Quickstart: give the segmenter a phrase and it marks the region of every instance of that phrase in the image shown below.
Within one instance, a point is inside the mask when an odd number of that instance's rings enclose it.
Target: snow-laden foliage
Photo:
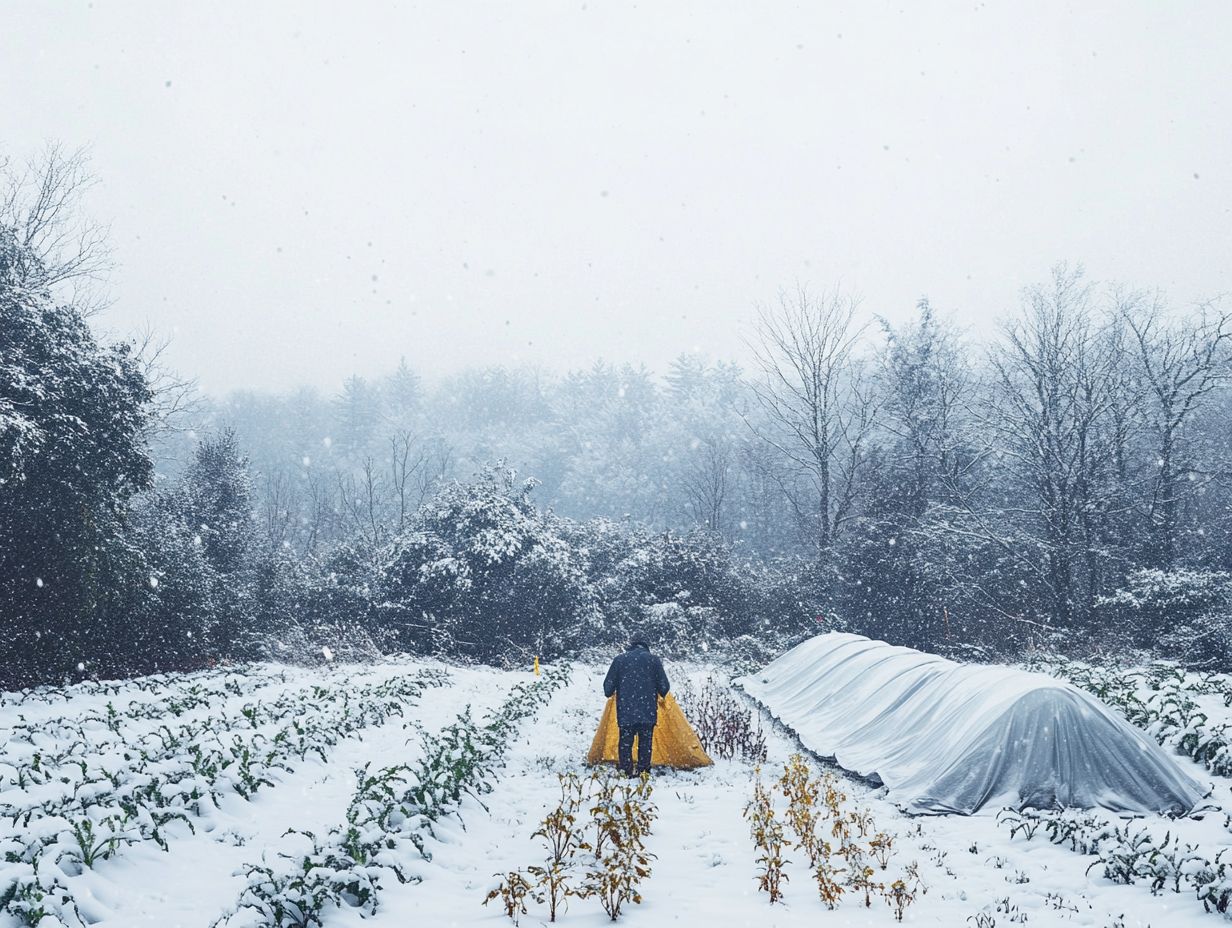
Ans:
[[[407,529],[375,554],[373,623],[395,635],[404,646],[522,664],[532,653],[550,656],[623,640],[636,629],[667,654],[691,654],[747,635],[764,634],[768,648],[779,638],[797,634],[811,622],[817,603],[806,592],[808,581],[765,564],[747,564],[713,532],[651,533],[605,521],[577,523],[540,510],[531,499],[534,481],[520,481],[508,471],[490,467],[474,483],[451,483],[411,519]]]
[[[1128,644],[1209,668],[1232,659],[1229,595],[1232,482],[1228,481],[1232,315],[1211,304],[1173,321],[1139,296],[1108,297],[1067,266],[1025,291],[1022,309],[978,352],[925,300],[912,320],[869,342],[850,298],[797,291],[759,319],[750,370],[686,353],[659,378],[643,366],[600,364],[560,375],[503,366],[467,370],[428,384],[404,361],[385,377],[350,376],[332,398],[306,388],[281,397],[250,392],[203,403],[203,427],[157,437],[160,478],[154,482],[148,446],[167,401],[153,359],[93,337],[82,313],[39,288],[50,278],[16,230],[0,227],[0,609],[12,631],[0,643],[0,686],[199,667],[223,659],[373,656],[397,647],[504,663],[608,647],[637,629],[671,656],[718,649],[746,664],[766,659],[816,626],[857,630],[898,644],[983,658],[1046,646],[1092,650]]]
[[[1228,667],[1232,661],[1232,572],[1177,567],[1171,570],[1141,569],[1130,573],[1123,588],[1100,600],[1099,606],[1109,626],[1117,629],[1139,647],[1154,647],[1164,656],[1180,660],[1190,667],[1220,669]]]
[[[388,376],[346,384],[336,399],[303,390],[287,397],[236,396],[219,407],[216,422],[238,422],[243,442],[272,483],[257,503],[277,538],[300,550],[367,539],[376,546],[405,531],[406,516],[441,487],[501,458],[543,481],[535,497],[555,514],[592,527],[601,519],[633,538],[712,532],[745,559],[775,564],[789,557],[800,591],[857,629],[902,645],[974,654],[1014,654],[1043,643],[1093,647],[1119,632],[1101,604],[1137,569],[1229,569],[1232,487],[1226,472],[1232,315],[1213,304],[1176,319],[1144,297],[1095,288],[1078,269],[1060,265],[1048,279],[1024,292],[1023,306],[987,344],[973,346],[925,300],[908,324],[883,326],[883,339],[856,338],[864,321],[845,298],[793,292],[753,333],[758,360],[746,370],[684,354],[658,379],[643,367],[601,364],[555,376],[539,370],[495,367],[468,370],[435,384],[419,384],[404,365]],[[455,567],[446,553],[424,555],[446,571]],[[594,541],[589,558],[603,562],[602,542]]]
[[[6,620],[5,634],[0,637],[0,686],[24,684],[63,674],[90,652],[112,649],[126,637],[127,605],[141,560],[126,538],[125,519],[133,495],[149,485],[153,469],[144,438],[152,395],[130,344],[100,344],[76,308],[56,303],[48,293],[29,286],[37,259],[18,246],[13,231],[0,226],[0,609]]]
[[[593,635],[601,620],[583,556],[566,542],[553,517],[539,511],[529,497],[535,482],[518,482],[513,474],[491,468],[473,484],[451,484],[420,510],[410,531],[396,538],[381,555],[377,576],[377,607],[382,619],[431,649],[470,654],[486,660],[511,660],[524,664],[528,653],[555,656]]]
[[[248,646],[258,618],[254,594],[258,561],[252,556],[256,534],[252,519],[251,478],[247,463],[229,429],[205,438],[198,445],[185,475],[176,485],[155,490],[134,512],[133,527],[136,544],[143,553],[150,580],[149,590],[134,611],[144,619],[145,642],[152,657],[162,656],[162,666],[188,666],[205,658],[259,656]]]

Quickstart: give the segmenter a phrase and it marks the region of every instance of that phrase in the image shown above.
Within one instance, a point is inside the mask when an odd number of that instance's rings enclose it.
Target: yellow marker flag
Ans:
[[[538,655],[534,659],[534,674],[537,676],[540,676],[539,661]]]

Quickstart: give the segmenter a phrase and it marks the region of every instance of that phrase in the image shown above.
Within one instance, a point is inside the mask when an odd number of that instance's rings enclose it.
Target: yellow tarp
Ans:
[[[712,765],[712,761],[702,748],[699,740],[671,693],[658,700],[657,722],[653,733],[651,766],[665,766],[679,768],[692,768]],[[608,699],[587,758],[587,763],[593,765],[605,762],[616,763],[618,758],[618,745],[619,733],[616,714],[616,701],[614,696]],[[636,760],[637,741],[635,737],[633,755]]]

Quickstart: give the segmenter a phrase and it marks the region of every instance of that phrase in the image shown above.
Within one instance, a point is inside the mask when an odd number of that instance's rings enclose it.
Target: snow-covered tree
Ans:
[[[1065,630],[1088,619],[1096,597],[1117,579],[1107,517],[1109,508],[1121,505],[1113,489],[1118,445],[1112,414],[1119,398],[1117,373],[1125,358],[1106,319],[1096,314],[1091,289],[1078,270],[1059,265],[1048,284],[1028,289],[1022,314],[1006,322],[1003,339],[991,349],[989,385],[978,401],[976,431],[986,441],[980,453],[990,469],[981,493],[965,493],[951,526],[961,533],[1002,552],[1029,581],[1028,586],[995,605],[1010,614]]]
[[[358,461],[368,452],[377,434],[380,415],[380,394],[365,378],[355,375],[347,379],[334,402],[334,427],[329,446],[346,459],[352,461]]]
[[[577,644],[585,632],[593,630],[598,617],[583,558],[563,538],[552,518],[539,511],[531,500],[534,480],[519,481],[514,473],[498,465],[485,469],[474,483],[451,483],[422,508],[409,530],[393,540],[380,558],[376,607],[381,620],[401,632],[405,642],[467,654],[487,660],[523,662],[531,654],[554,656]]]
[[[696,355],[682,355],[673,362],[668,374],[668,400],[672,415],[664,417],[664,443],[673,447],[670,492],[678,501],[677,506],[685,515],[687,522],[732,538],[734,501],[736,497],[740,449],[749,438],[741,417],[745,397],[739,369],[729,364],[710,365]]]
[[[422,412],[423,389],[420,377],[412,370],[403,357],[394,371],[380,382],[379,388],[381,399],[381,410],[382,420],[387,427],[399,432],[416,431],[419,425],[419,418]]]
[[[881,398],[880,432],[868,469],[866,498],[846,549],[843,598],[848,616],[872,634],[897,643],[926,648],[936,647],[946,634],[946,616],[968,599],[957,590],[963,583],[946,576],[947,549],[955,543],[931,523],[936,510],[962,498],[966,485],[966,469],[972,459],[963,406],[971,398],[971,373],[956,335],[939,320],[927,300],[922,300],[912,325],[900,330],[886,324],[886,343],[878,358],[876,386]]]
[[[76,308],[55,302],[44,287],[47,279],[39,260],[8,227],[0,226],[0,609],[7,623],[0,658],[0,684],[20,684],[62,673],[92,660],[96,649],[115,647],[115,623],[122,620],[121,590],[130,578],[131,552],[123,540],[126,514],[133,495],[150,484],[152,466],[144,439],[151,393],[129,344],[100,345]]]
[[[90,288],[111,266],[111,257],[105,227],[80,209],[82,197],[97,180],[90,171],[88,152],[81,150],[71,151],[56,143],[50,143],[23,164],[0,154],[0,228],[11,243],[25,255],[25,285],[32,289],[47,292],[59,299],[67,298],[86,316],[99,305]]]
[[[661,524],[667,512],[667,466],[673,449],[665,448],[661,440],[664,403],[647,368],[629,365],[618,366],[599,362],[587,370],[570,372],[552,395],[555,418],[561,438],[559,447],[567,459],[567,470],[559,489],[559,509],[570,516],[628,519],[649,524]]]
[[[205,557],[220,573],[231,573],[243,566],[254,543],[255,536],[252,484],[248,461],[239,448],[234,430],[226,428],[201,441],[186,475],[182,492],[183,517],[199,537]]]

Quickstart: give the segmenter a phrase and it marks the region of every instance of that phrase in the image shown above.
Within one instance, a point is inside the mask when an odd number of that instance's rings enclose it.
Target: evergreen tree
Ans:
[[[928,300],[920,300],[913,324],[902,331],[886,325],[887,343],[878,360],[878,387],[882,396],[880,423],[884,431],[870,462],[866,503],[845,552],[843,597],[847,615],[857,625],[891,642],[929,649],[944,643],[948,610],[954,606],[940,566],[952,540],[930,530],[929,520],[936,507],[947,505],[960,488],[964,465],[971,457],[965,443],[962,405],[969,390],[970,377],[957,337],[938,320]]]
[[[379,413],[379,397],[376,390],[361,376],[352,376],[345,381],[341,392],[335,400],[335,433],[330,438],[333,447],[341,455],[352,462],[358,461],[370,448],[375,436]]]
[[[404,356],[395,370],[381,385],[381,393],[384,422],[395,431],[406,431],[414,428],[420,409],[422,398],[422,387],[419,377],[408,365]]]
[[[243,566],[254,542],[252,483],[247,460],[240,452],[234,430],[225,427],[215,436],[201,442],[186,475],[183,491],[183,516],[199,536],[206,559],[220,573],[232,573]]]
[[[7,626],[0,638],[0,686],[16,686],[94,668],[97,654],[123,647],[129,593],[146,579],[137,575],[141,563],[123,537],[130,498],[151,482],[152,466],[144,439],[152,395],[129,344],[100,345],[75,307],[55,303],[48,292],[30,284],[41,278],[36,257],[19,245],[11,229],[0,228],[0,612]]]

